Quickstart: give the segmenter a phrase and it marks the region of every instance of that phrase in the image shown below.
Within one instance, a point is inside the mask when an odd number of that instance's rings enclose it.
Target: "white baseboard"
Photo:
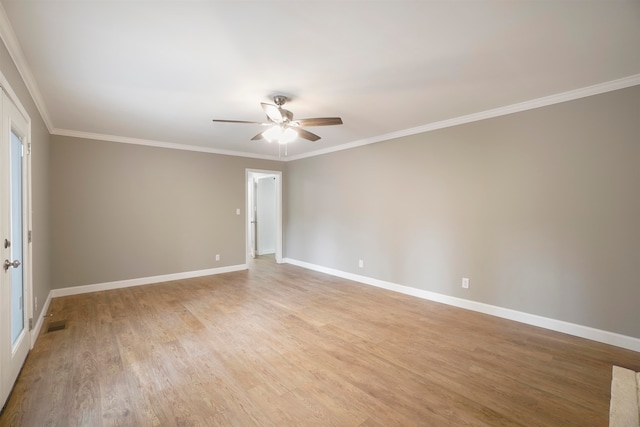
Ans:
[[[50,291],[36,323],[31,333],[31,347],[32,349],[39,335],[49,308],[52,298],[115,289],[176,280],[212,275],[249,269],[247,264],[202,270],[164,275],[118,281],[58,289],[54,289]]]
[[[592,340],[640,352],[640,339],[559,320],[544,317],[501,307],[406,286],[317,265],[289,258],[284,258],[284,262],[301,267],[377,287],[441,303],[527,324]]]
[[[52,296],[51,290],[48,295],[46,300],[35,325],[31,333],[31,349],[32,349],[39,335],[44,322],[44,319],[48,311],[51,302]]]
[[[248,269],[247,263],[238,265],[202,270],[164,275],[155,276],[103,283],[56,289],[52,289],[48,301],[52,298],[100,291],[123,288],[148,284],[191,278],[244,270]]]

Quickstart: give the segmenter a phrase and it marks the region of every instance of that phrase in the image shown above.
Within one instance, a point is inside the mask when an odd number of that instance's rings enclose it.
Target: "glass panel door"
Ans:
[[[26,237],[29,226],[29,166],[27,149],[29,134],[29,123],[27,118],[2,90],[0,94],[0,116],[1,120],[0,133],[0,246],[2,269],[0,269],[0,407],[4,406],[31,346],[31,337],[28,319],[31,314],[31,302],[29,265],[30,253]]]
[[[13,347],[24,329],[24,295],[23,272],[23,208],[22,197],[23,193],[22,170],[23,147],[21,139],[11,130],[10,155],[10,198],[11,202],[10,223],[11,260],[13,264],[11,271],[11,342]]]

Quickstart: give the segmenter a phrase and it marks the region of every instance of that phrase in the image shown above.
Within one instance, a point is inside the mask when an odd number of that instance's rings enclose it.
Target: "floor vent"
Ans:
[[[51,332],[64,329],[66,328],[66,320],[60,320],[58,321],[53,321],[49,323],[47,328],[47,332]]]

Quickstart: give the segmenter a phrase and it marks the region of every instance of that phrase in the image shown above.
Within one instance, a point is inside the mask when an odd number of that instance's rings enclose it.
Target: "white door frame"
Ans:
[[[255,169],[246,169],[245,178],[245,250],[247,265],[251,257],[250,246],[250,223],[251,217],[248,187],[249,183],[253,181],[253,177],[257,174],[262,175],[271,175],[275,176],[276,190],[276,250],[275,257],[277,263],[283,263],[282,248],[282,237],[283,233],[282,222],[282,171],[265,170]]]
[[[0,109],[2,134],[0,138],[1,144],[0,158],[3,162],[2,169],[6,169],[5,161],[9,162],[9,147],[3,144],[10,144],[11,131],[20,137],[23,149],[22,168],[22,256],[24,329],[17,341],[22,343],[15,347],[11,344],[10,319],[8,313],[3,313],[0,317],[0,338],[3,349],[0,353],[2,361],[0,368],[0,406],[4,406],[9,393],[26,358],[26,354],[33,346],[37,337],[32,327],[33,323],[32,256],[31,233],[32,226],[31,173],[31,121],[26,111],[0,71]],[[0,194],[4,203],[9,193],[9,178],[8,171],[4,170],[0,176]],[[8,207],[2,206],[3,211],[0,217],[4,219],[0,225],[2,239],[9,238],[6,219]],[[0,269],[0,287],[7,288],[10,275]],[[2,256],[0,264],[10,255],[10,251],[1,244]],[[15,365],[20,361],[20,366]],[[4,347],[8,343],[8,348]]]

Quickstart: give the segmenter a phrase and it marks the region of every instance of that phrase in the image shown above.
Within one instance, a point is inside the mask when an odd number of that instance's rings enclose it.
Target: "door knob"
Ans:
[[[20,261],[16,260],[15,260],[12,262],[5,260],[4,263],[4,270],[7,271],[9,267],[17,268],[21,265]]]

